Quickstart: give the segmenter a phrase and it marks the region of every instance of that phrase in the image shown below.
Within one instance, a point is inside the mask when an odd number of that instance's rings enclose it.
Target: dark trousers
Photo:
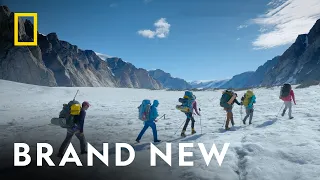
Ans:
[[[150,127],[152,128],[153,135],[154,139],[154,141],[157,141],[158,139],[157,135],[157,131],[155,122],[151,121],[146,121],[143,128],[139,134],[137,138],[137,140],[141,140],[142,137],[146,130]]]
[[[192,117],[192,113],[188,113],[190,114],[187,114],[187,118],[185,124],[183,128],[183,131],[186,131],[186,129],[191,119],[191,128],[194,129],[194,127],[195,121],[193,115]]]
[[[246,115],[243,121],[246,122],[247,118],[249,118],[250,116],[249,123],[253,122],[252,121],[253,115],[254,110],[252,109],[250,109],[246,108]]]
[[[74,134],[77,138],[78,138],[80,142],[80,146],[81,152],[85,152],[86,144],[86,142],[84,134],[81,134],[78,130],[70,129],[72,128],[67,128],[67,133],[66,137],[61,146],[59,150],[59,154],[64,154],[64,152],[69,144],[70,144],[71,141]]]

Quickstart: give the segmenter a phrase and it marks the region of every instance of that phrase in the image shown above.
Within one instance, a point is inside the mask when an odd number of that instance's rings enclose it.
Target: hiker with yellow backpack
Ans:
[[[243,124],[246,124],[246,121],[249,117],[249,122],[250,126],[252,124],[252,120],[253,116],[254,108],[253,104],[256,103],[256,97],[254,93],[252,92],[254,91],[248,90],[241,99],[242,106],[243,105],[244,105],[246,109],[246,115],[243,120]]]
[[[191,120],[191,134],[195,134],[196,132],[194,128],[195,124],[195,120],[193,115],[196,113],[198,116],[202,116],[201,115],[198,110],[196,99],[196,96],[190,91],[185,91],[184,97],[179,99],[178,101],[182,103],[182,105],[177,105],[176,108],[177,109],[186,114],[186,120],[181,133],[181,137],[186,137],[186,135],[185,133],[189,123]]]

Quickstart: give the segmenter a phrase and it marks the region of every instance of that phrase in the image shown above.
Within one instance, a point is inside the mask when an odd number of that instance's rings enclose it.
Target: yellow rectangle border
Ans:
[[[37,46],[38,44],[38,38],[37,34],[38,28],[38,24],[37,13],[14,13],[14,45],[17,46]],[[19,17],[32,17],[34,18],[33,29],[33,37],[34,41],[32,42],[19,42],[19,26],[18,28]]]

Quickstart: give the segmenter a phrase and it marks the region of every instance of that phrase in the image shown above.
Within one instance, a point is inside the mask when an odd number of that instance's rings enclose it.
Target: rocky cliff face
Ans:
[[[248,87],[259,87],[262,83],[267,74],[278,64],[280,56],[278,56],[272,59],[273,60],[268,60],[265,64],[259,67],[258,68],[252,75],[248,80],[246,84],[243,86]]]
[[[145,69],[137,68],[133,65],[130,63],[124,61],[120,58],[109,58],[106,60],[115,77],[116,77],[116,81],[120,86],[121,87],[138,88],[155,89],[162,89],[163,87],[161,83],[152,78],[149,74]]]
[[[89,50],[81,50],[76,46],[64,41],[59,40],[57,35],[55,33],[51,33],[46,36],[40,34],[38,35],[39,43],[42,52],[43,60],[46,66],[53,71],[56,80],[59,86],[89,86],[94,87],[101,86],[112,87],[116,87],[117,85],[114,77],[106,62],[100,59],[93,51]]]
[[[171,75],[171,74],[165,72],[159,69],[155,70],[149,71],[150,76],[154,78],[154,79],[158,81],[162,84],[164,88],[180,90],[188,89],[192,88],[192,86],[184,80],[179,78],[173,78]]]
[[[287,51],[285,51],[279,59],[279,63],[267,74],[262,83],[264,85],[279,85],[287,82],[295,84],[303,83],[309,81],[320,81],[320,31],[320,20],[318,20],[308,34],[299,35],[296,40]]]
[[[14,14],[5,6],[0,6],[0,77],[1,79],[19,82],[38,85],[52,86],[56,86],[57,83],[54,77],[54,73],[50,69],[46,68],[41,55],[41,50],[39,46],[33,47],[14,47]],[[30,21],[23,21],[21,18],[19,21],[19,41],[33,41],[33,35],[29,37],[28,33],[30,28]]]

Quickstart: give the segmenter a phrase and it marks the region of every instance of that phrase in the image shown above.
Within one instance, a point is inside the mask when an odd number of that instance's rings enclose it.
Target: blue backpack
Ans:
[[[139,118],[140,120],[145,121],[149,120],[150,111],[151,105],[151,101],[147,99],[145,99],[145,101],[144,99],[138,108],[139,116]]]

